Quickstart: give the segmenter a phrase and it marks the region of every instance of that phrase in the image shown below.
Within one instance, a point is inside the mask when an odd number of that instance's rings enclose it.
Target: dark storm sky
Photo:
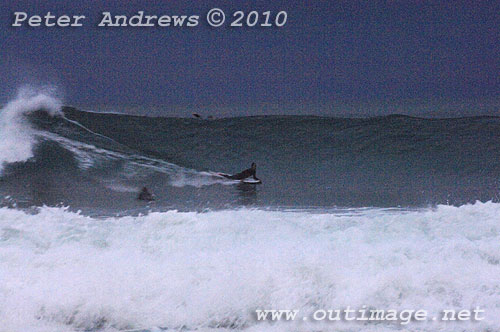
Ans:
[[[272,112],[289,109],[301,113],[331,114],[333,105],[343,104],[358,105],[399,105],[411,102],[430,101],[480,104],[498,99],[500,88],[500,1],[441,2],[415,1],[362,1],[272,1],[163,1],[71,1],[9,1],[0,5],[1,85],[3,99],[23,83],[58,85],[66,103],[91,107],[125,106],[135,108],[163,105],[162,111],[167,115],[177,109],[228,109],[235,113]],[[200,25],[193,28],[96,28],[103,11],[132,15],[140,10],[151,15],[200,15]],[[235,10],[288,11],[288,21],[283,28],[210,28],[204,20],[207,11],[214,7],[224,9],[227,19]],[[58,15],[87,15],[83,28],[11,28],[14,10],[43,15],[48,11]],[[488,112],[498,112],[498,108],[489,108]]]

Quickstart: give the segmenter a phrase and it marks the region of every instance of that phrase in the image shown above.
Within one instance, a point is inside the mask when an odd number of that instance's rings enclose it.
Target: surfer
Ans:
[[[137,199],[139,200],[148,201],[152,201],[155,199],[154,197],[149,191],[146,187],[143,187],[140,193],[139,194]]]
[[[242,180],[250,177],[253,176],[253,180],[254,179],[258,181],[260,180],[256,177],[256,165],[257,164],[253,163],[251,164],[251,168],[245,170],[239,173],[233,175],[221,174],[223,176],[229,179],[238,180]]]

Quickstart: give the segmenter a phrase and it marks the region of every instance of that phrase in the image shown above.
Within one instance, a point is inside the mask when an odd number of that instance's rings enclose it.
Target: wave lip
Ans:
[[[36,131],[23,116],[36,111],[43,110],[47,112],[52,116],[60,114],[62,105],[60,101],[54,97],[47,91],[38,91],[31,88],[21,88],[15,99],[6,104],[0,111],[0,175],[6,163],[23,162],[33,157],[33,148],[36,142]]]

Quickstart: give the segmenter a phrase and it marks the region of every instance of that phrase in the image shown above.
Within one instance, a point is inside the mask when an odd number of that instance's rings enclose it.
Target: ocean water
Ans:
[[[423,119],[400,116],[360,119],[345,119],[310,117],[257,117],[208,120],[136,117],[127,115],[90,113],[62,107],[60,101],[48,94],[25,91],[0,110],[0,331],[334,331],[500,331],[500,205],[499,201],[500,157],[500,118]],[[405,326],[396,322],[265,322],[256,320],[255,309],[294,309],[307,316],[319,309],[339,309],[347,307],[359,308],[427,310],[431,318],[444,310],[482,308],[485,319],[477,322],[412,322]],[[214,177],[213,172],[238,172],[254,161],[263,185],[237,184]],[[157,197],[151,204],[136,200],[137,193],[145,184]]]

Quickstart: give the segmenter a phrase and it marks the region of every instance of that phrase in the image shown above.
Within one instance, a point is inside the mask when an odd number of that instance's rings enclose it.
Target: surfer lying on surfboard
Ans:
[[[232,175],[225,174],[223,173],[218,173],[222,176],[229,179],[237,180],[241,180],[246,179],[252,176],[254,180],[259,181],[260,181],[256,176],[256,164],[252,163],[250,168],[243,171],[239,173]]]

